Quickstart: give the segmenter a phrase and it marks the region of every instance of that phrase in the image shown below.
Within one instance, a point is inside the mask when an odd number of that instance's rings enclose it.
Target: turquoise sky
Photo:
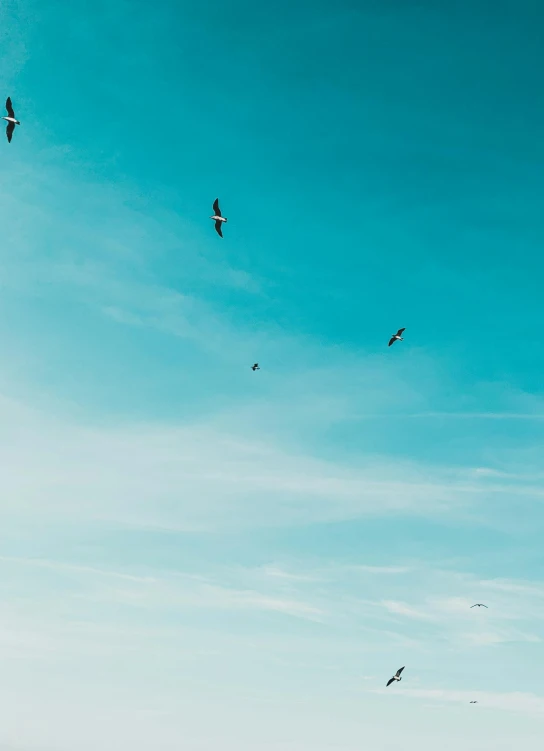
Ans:
[[[393,751],[500,751],[539,746],[544,734],[544,691],[539,671],[544,659],[544,369],[542,288],[544,124],[542,2],[368,0],[247,2],[7,0],[0,8],[0,94],[11,97],[21,123],[9,145],[2,134],[0,290],[0,504],[0,751]],[[216,195],[229,221],[220,240],[209,218]],[[403,682],[384,690],[387,679],[406,664]],[[405,341],[386,347],[390,334],[406,326]]]

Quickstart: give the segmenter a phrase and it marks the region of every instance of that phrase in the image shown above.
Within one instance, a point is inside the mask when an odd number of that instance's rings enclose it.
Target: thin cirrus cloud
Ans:
[[[497,494],[541,495],[542,489],[482,479],[475,483],[469,472],[445,470],[416,462],[390,462],[385,458],[361,468],[292,451],[262,439],[214,428],[213,419],[178,427],[145,422],[125,427],[95,426],[29,409],[9,399],[0,404],[3,425],[16,425],[16,429],[0,430],[6,466],[0,481],[5,507],[14,512],[32,508],[36,511],[116,520],[133,524],[168,526],[180,529],[246,528],[266,524],[281,525],[331,521],[391,513],[439,515],[460,512]],[[32,474],[21,474],[21,466],[33,466]],[[197,495],[200,500],[197,506],[190,500]],[[154,504],[147,503],[152,493]]]
[[[23,574],[25,569],[41,569],[59,581],[72,582],[70,586],[97,601],[118,601],[152,610],[164,606],[268,610],[313,620],[326,615],[330,620],[342,614],[355,621],[359,614],[373,615],[374,623],[381,610],[404,621],[426,620],[444,633],[468,642],[487,644],[519,640],[536,642],[534,636],[519,628],[507,630],[508,612],[513,606],[512,593],[508,592],[491,612],[475,613],[470,610],[470,600],[452,596],[446,599],[427,597],[422,601],[385,600],[365,601],[354,599],[351,583],[345,579],[351,568],[337,565],[328,568],[328,578],[323,576],[324,569],[319,569],[315,576],[294,573],[287,577],[270,575],[270,570],[278,572],[278,564],[257,568],[219,566],[200,573],[183,573],[148,566],[141,574],[128,570],[108,569],[48,559],[1,556],[0,564],[39,596],[42,584]],[[468,579],[465,574],[465,585],[459,574],[452,572],[441,574],[438,581],[434,574],[426,575],[422,566],[416,576],[426,590],[467,587]],[[414,584],[410,580],[407,585],[403,575],[395,587],[400,592]],[[523,609],[519,616],[529,622],[537,616],[536,612],[524,613]],[[384,586],[378,573],[374,586],[376,593]],[[496,626],[494,634],[488,627],[492,624]]]
[[[517,713],[544,715],[544,698],[529,692],[500,692],[456,690],[408,688],[405,693],[406,697],[417,699],[427,699],[437,702],[466,703],[475,700],[484,708]]]
[[[248,610],[276,612],[284,615],[318,621],[325,612],[316,605],[285,594],[259,591],[248,587],[244,589],[219,583],[212,577],[200,575],[181,574],[177,572],[153,571],[153,575],[137,575],[115,570],[78,565],[55,560],[25,558],[14,556],[1,556],[0,565],[8,566],[12,572],[20,568],[41,569],[47,571],[58,581],[72,582],[71,586],[78,597],[99,602],[114,602],[151,610],[176,607],[182,609],[189,607],[220,610]],[[23,576],[21,580],[27,588],[32,584]]]
[[[380,603],[387,611],[395,615],[400,615],[408,618],[420,620],[432,620],[433,616],[425,611],[418,609],[407,604],[407,603],[389,600],[385,600]]]
[[[401,414],[396,416],[400,418],[441,418],[462,419],[503,420],[544,420],[544,413],[517,413],[505,411],[506,412],[427,412],[408,414]]]
[[[406,574],[412,571],[412,567],[408,566],[374,566],[361,564],[363,565],[353,566],[353,571],[358,571],[362,573],[375,574],[393,575]]]

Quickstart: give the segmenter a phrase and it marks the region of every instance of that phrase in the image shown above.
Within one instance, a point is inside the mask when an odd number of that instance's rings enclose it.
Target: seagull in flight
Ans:
[[[471,701],[469,703],[471,704],[475,704],[479,702],[477,701]]]
[[[213,208],[214,214],[210,218],[215,221],[215,228],[220,237],[223,237],[222,232],[222,223],[227,223],[228,219],[222,216],[219,206],[219,201],[217,197],[213,204]]]
[[[387,688],[389,685],[395,681],[401,681],[402,679],[400,676],[405,666],[404,666],[398,670],[397,671],[395,675],[390,679],[386,685]]]
[[[395,341],[399,340],[403,340],[402,334],[405,330],[405,328],[400,328],[396,334],[392,335],[390,340],[387,346],[391,346]]]
[[[484,604],[480,603],[479,603],[472,605],[470,609],[471,609],[475,607],[486,607],[484,608],[488,609],[488,606]]]
[[[11,142],[14,129],[16,125],[20,125],[20,123],[15,117],[15,116],[10,96],[6,101],[6,109],[8,113],[7,117],[5,116],[1,118],[8,122],[6,132],[8,142]]]
[[[250,367],[254,371],[259,370],[260,368],[258,364],[259,363],[256,363]]]

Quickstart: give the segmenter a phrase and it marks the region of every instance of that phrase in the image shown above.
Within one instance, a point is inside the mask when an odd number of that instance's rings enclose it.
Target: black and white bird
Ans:
[[[15,115],[10,97],[8,97],[6,101],[6,109],[8,113],[7,117],[5,116],[1,118],[8,122],[6,132],[8,142],[11,142],[14,129],[16,125],[20,125],[20,123],[15,117]]]
[[[475,607],[486,607],[484,608],[488,609],[488,606],[484,604],[480,603],[479,603],[472,605],[470,609],[471,609]]]
[[[405,330],[405,328],[400,328],[396,334],[392,335],[390,340],[387,346],[391,346],[394,342],[398,340],[401,341],[403,340],[402,334]]]
[[[405,666],[404,666],[398,670],[394,676],[390,679],[386,685],[387,688],[390,684],[391,684],[396,681],[401,681],[402,679],[400,676]]]
[[[251,368],[253,371],[259,370],[260,368],[258,364],[259,363],[256,363],[252,365]]]
[[[220,237],[223,237],[222,232],[222,223],[227,223],[228,219],[222,216],[219,206],[219,201],[217,197],[213,204],[213,208],[214,214],[210,218],[215,221],[215,228]]]

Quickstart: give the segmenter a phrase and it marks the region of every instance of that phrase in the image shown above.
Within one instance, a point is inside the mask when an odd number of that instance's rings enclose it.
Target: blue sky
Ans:
[[[389,751],[401,744],[408,751],[505,751],[543,739],[544,692],[535,668],[544,658],[543,478],[544,418],[541,281],[543,133],[541,3],[362,1],[220,2],[12,2],[0,8],[0,89],[11,96],[22,125],[2,148],[0,286],[0,499],[0,698],[3,708],[0,751],[142,750]],[[220,241],[209,218],[216,195],[229,222]],[[385,681],[404,664],[404,682],[385,691]],[[404,325],[405,341],[387,349],[388,337]],[[487,602],[489,610],[470,610],[472,602]]]

